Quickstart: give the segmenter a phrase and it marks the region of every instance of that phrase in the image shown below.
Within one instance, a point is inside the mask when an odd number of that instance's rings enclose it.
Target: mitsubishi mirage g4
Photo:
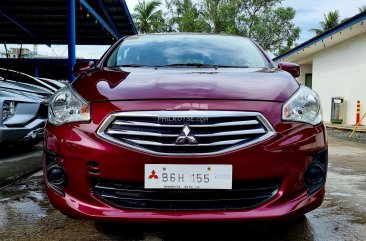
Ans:
[[[43,165],[47,194],[52,205],[68,216],[85,219],[152,222],[173,221],[231,221],[244,220],[285,219],[297,217],[320,206],[323,199],[327,168],[327,143],[319,97],[313,90],[299,84],[294,77],[299,76],[299,66],[287,63],[274,64],[257,44],[248,39],[234,36],[191,34],[153,34],[126,37],[116,42],[97,63],[85,62],[74,65],[74,72],[78,77],[73,83],[57,91],[50,102],[45,134]]]

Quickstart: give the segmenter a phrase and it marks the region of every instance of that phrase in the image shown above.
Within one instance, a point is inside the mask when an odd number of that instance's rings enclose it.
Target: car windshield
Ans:
[[[183,67],[187,66],[192,67],[211,67],[246,68],[263,68],[268,66],[268,63],[264,56],[255,44],[248,39],[240,37],[230,36],[208,35],[197,35],[163,34],[161,35],[152,35],[132,36],[125,39],[119,45],[110,55],[105,63],[107,67]]]

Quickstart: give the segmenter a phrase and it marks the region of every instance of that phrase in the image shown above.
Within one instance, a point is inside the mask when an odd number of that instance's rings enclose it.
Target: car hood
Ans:
[[[0,80],[0,87],[3,91],[7,91],[19,94],[20,95],[27,96],[31,98],[43,100],[47,100],[52,96],[52,92],[48,90],[34,85],[23,83],[13,81],[5,80]]]
[[[107,68],[103,69],[97,69],[81,76],[72,84],[76,91],[88,101],[125,100],[178,99],[219,99],[271,101],[282,102],[288,99],[299,87],[297,81],[289,74],[280,70],[251,68],[245,69],[202,69],[172,68],[159,69],[149,68],[126,68],[110,69]]]

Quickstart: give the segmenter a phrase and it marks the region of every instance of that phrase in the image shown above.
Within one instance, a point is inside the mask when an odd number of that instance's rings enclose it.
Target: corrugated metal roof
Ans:
[[[41,44],[67,44],[67,12],[68,0],[1,0],[0,9],[0,41],[8,43]],[[110,44],[114,42],[116,38],[123,36],[136,34],[137,32],[126,5],[125,0],[84,0],[102,19],[109,26],[106,28],[102,26],[101,21],[97,21],[91,12],[83,5],[81,0],[76,0],[76,43],[82,45],[95,45]],[[107,30],[108,28],[112,29],[117,35],[115,38],[112,33]]]

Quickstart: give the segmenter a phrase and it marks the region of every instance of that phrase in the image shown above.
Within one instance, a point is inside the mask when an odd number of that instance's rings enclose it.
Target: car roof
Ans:
[[[134,35],[129,36],[126,38],[131,37],[136,37],[136,36],[140,37],[159,36],[183,36],[181,37],[187,36],[185,37],[192,36],[210,36],[219,38],[222,37],[234,37],[251,40],[249,38],[238,35],[223,34],[213,33],[206,33],[188,32],[165,32],[163,33],[149,33],[143,34],[145,33]]]

